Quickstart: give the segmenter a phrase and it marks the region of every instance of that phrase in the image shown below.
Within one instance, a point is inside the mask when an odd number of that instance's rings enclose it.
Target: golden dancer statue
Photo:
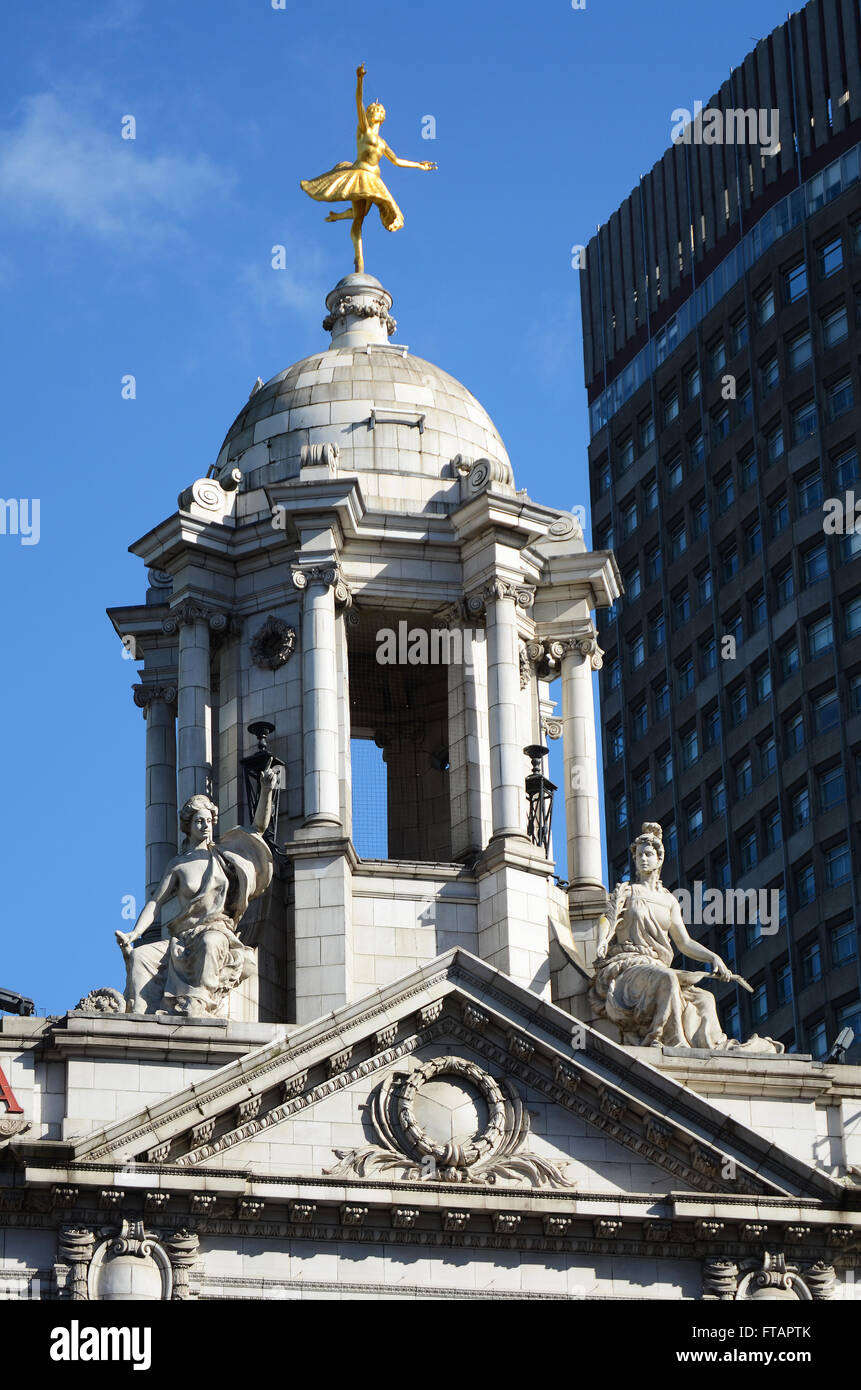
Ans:
[[[358,115],[357,158],[355,162],[341,161],[330,171],[310,180],[301,180],[301,187],[314,200],[324,202],[350,201],[352,207],[346,211],[329,213],[325,220],[330,222],[352,219],[350,236],[354,247],[356,273],[364,272],[362,225],[372,206],[376,203],[384,227],[391,232],[399,230],[404,224],[403,214],[379,175],[379,162],[384,156],[398,167],[430,171],[438,168],[432,161],[415,162],[398,158],[378,133],[386,117],[385,108],[377,101],[365,108],[363,104],[363,82],[366,72],[364,65],[357,67],[357,84],[356,95]]]

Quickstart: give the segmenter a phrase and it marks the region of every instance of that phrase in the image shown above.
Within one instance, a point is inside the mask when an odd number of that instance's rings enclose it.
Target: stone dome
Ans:
[[[456,506],[459,499],[459,464],[486,458],[512,476],[508,455],[493,422],[475,397],[451,375],[388,340],[396,325],[390,316],[391,297],[378,280],[366,275],[351,275],[342,280],[326,299],[330,312],[323,325],[332,335],[331,345],[291,366],[255,390],[229,430],[216,462],[219,476],[238,466],[249,489],[297,476],[307,446],[337,446],[337,468],[346,474],[363,474],[362,485],[370,504],[409,510],[435,503]]]

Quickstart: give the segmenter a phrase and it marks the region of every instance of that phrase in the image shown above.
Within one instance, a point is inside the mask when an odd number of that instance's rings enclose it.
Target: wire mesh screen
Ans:
[[[382,859],[388,858],[387,772],[382,751],[371,739],[352,738],[351,742],[353,843],[360,857]]]
[[[359,853],[366,857],[447,862],[451,856],[451,818],[448,773],[448,672],[445,664],[424,660],[416,664],[407,660],[381,660],[381,633],[397,628],[398,621],[385,613],[353,611],[348,629],[350,705],[352,741],[359,760],[353,763],[353,839]],[[415,631],[422,621],[413,617],[408,626]],[[364,769],[369,775],[368,788],[362,786]],[[373,753],[360,746],[370,743]],[[373,852],[363,845],[374,844]],[[379,792],[381,775],[384,792]]]

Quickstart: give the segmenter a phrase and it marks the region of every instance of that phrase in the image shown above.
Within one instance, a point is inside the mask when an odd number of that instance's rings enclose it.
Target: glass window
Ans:
[[[776,536],[786,528],[789,523],[789,516],[788,501],[784,493],[771,502],[769,509],[769,519],[772,536]]]
[[[810,821],[810,798],[807,786],[803,785],[790,795],[790,821],[793,833],[802,828]]]
[[[730,507],[735,499],[735,490],[732,472],[728,471],[716,481],[716,490],[718,510],[722,513]]]
[[[775,590],[778,607],[782,607],[794,597],[794,576],[791,561],[775,574]]]
[[[787,717],[784,723],[784,731],[787,757],[803,748],[805,741],[803,714],[799,711]]]
[[[746,719],[748,710],[747,686],[742,683],[731,692],[729,697],[731,723],[734,728]]]
[[[742,622],[740,613],[736,613],[730,616],[726,616],[724,620],[725,630],[725,634],[733,637],[737,645],[740,645],[743,639],[743,633]]]
[[[627,824],[628,817],[627,810],[627,800],[624,792],[617,792],[613,798],[613,809],[615,824],[619,828]]]
[[[762,703],[769,698],[771,691],[771,672],[767,663],[757,668],[754,673],[754,679],[757,704]]]
[[[686,659],[676,666],[678,695],[681,699],[692,692],[694,687],[694,674],[693,663],[690,659]]]
[[[788,679],[800,669],[800,658],[797,642],[793,641],[781,648],[780,653],[781,676],[784,681]]]
[[[655,479],[651,479],[644,486],[643,494],[644,498],[644,508],[647,513],[651,512],[657,509],[658,505],[658,486]]]
[[[851,918],[838,924],[831,929],[830,936],[831,962],[835,966],[856,958],[857,952],[857,935],[854,922]]]
[[[718,706],[714,705],[705,713],[703,721],[703,740],[705,749],[713,746],[719,741],[721,732],[720,711]]]
[[[708,349],[709,372],[712,377],[716,376],[726,366],[726,354],[725,345],[722,338],[711,344]]]
[[[652,799],[652,783],[651,774],[648,768],[638,774],[634,779],[634,797],[636,806],[640,809],[644,806],[649,804]]]
[[[692,766],[697,760],[699,756],[699,744],[697,731],[695,726],[681,735],[680,740],[682,759],[682,766],[686,769]]]
[[[678,418],[679,412],[679,398],[678,393],[674,391],[663,400],[663,416],[664,426],[668,425]]]
[[[645,657],[645,642],[642,634],[639,634],[633,638],[630,647],[630,663],[632,669],[636,669],[643,664]]]
[[[760,770],[761,777],[765,778],[771,775],[776,771],[777,759],[776,744],[773,736],[769,735],[759,746]]]
[[[700,673],[704,677],[716,669],[717,665],[717,645],[713,635],[700,641],[699,646]]]
[[[810,585],[827,576],[828,569],[827,549],[825,543],[821,542],[805,551],[802,558],[802,568],[805,585]]]
[[[669,529],[669,547],[672,560],[676,560],[687,548],[687,542],[686,531],[683,523],[678,523],[673,527]]]
[[[853,389],[851,377],[846,375],[830,385],[826,391],[827,408],[829,419],[833,420],[852,408],[854,401]]]
[[[815,433],[817,426],[817,416],[815,403],[812,398],[793,409],[791,413],[791,431],[793,443],[798,443],[810,437]]]
[[[726,795],[724,781],[721,779],[712,783],[709,789],[709,802],[711,819],[713,820],[718,818],[726,813]]]
[[[851,857],[848,843],[844,841],[833,846],[826,850],[823,857],[826,887],[833,888],[847,882],[851,879]]]
[[[644,700],[632,708],[632,733],[635,740],[643,737],[647,731],[648,725],[647,706]]]
[[[833,630],[830,615],[826,615],[807,623],[807,639],[808,657],[812,659],[830,650],[833,645]]]
[[[738,353],[748,340],[748,321],[744,315],[734,321],[731,326],[732,344],[733,353]]]
[[[689,841],[697,838],[702,834],[703,828],[703,813],[701,804],[697,802],[687,809],[686,814],[686,834]]]
[[[812,355],[812,343],[810,331],[805,330],[787,341],[787,348],[788,366],[790,372],[795,371],[810,362]]]
[[[756,306],[758,322],[762,325],[769,321],[774,315],[775,311],[775,298],[773,288],[768,287],[759,294],[756,299]]]
[[[753,788],[753,768],[751,758],[747,755],[734,767],[734,778],[736,799],[741,800],[751,793]]]
[[[861,632],[861,595],[847,603],[844,610],[845,625],[847,636],[854,636]]]
[[[649,629],[649,646],[652,653],[659,649],[665,642],[665,619],[662,611],[650,618]]]
[[[750,999],[751,1018],[753,1023],[760,1023],[766,1018],[768,1011],[768,1005],[766,987],[765,983],[761,983],[756,985]]]
[[[723,407],[712,415],[711,424],[711,431],[712,441],[715,445],[728,436],[730,429],[730,419],[728,407]]]
[[[668,784],[672,781],[673,771],[673,765],[671,752],[668,746],[658,754],[656,763],[657,771],[657,780],[659,786],[664,786]]]
[[[820,734],[837,725],[840,721],[840,712],[837,691],[832,687],[813,698],[811,702],[813,717],[814,732]]]
[[[846,306],[842,305],[822,316],[821,321],[824,347],[827,349],[839,343],[848,337],[848,316]]]
[[[718,944],[719,953],[725,962],[731,969],[734,968],[737,962],[735,946],[735,935],[733,927],[727,927],[719,933]]]
[[[662,681],[653,687],[653,697],[654,716],[657,721],[666,716],[669,710],[669,687],[666,681]]]
[[[790,1002],[793,996],[791,964],[787,961],[777,967],[775,978],[777,1003],[780,1005]]]
[[[853,714],[861,713],[861,674],[855,674],[849,677],[849,685],[850,707]]]
[[[621,724],[615,724],[610,731],[610,759],[613,761],[620,759],[623,755],[624,749],[624,739]]]
[[[782,425],[778,424],[766,432],[765,438],[766,442],[766,451],[769,464],[776,462],[784,453],[784,441]]]
[[[725,1007],[722,1020],[724,1030],[728,1037],[740,1040],[741,1034],[739,1009],[737,1004],[733,1003]]]
[[[772,354],[765,362],[761,364],[761,389],[763,394],[766,394],[777,386],[780,378],[779,366],[776,354]]]
[[[849,448],[838,455],[833,461],[833,474],[836,488],[845,488],[860,478],[857,449]]]
[[[845,801],[845,781],[842,767],[838,765],[817,774],[817,781],[818,797],[820,809],[824,812],[829,810]]]
[[[704,534],[707,529],[708,523],[708,508],[705,498],[701,498],[694,503],[692,507],[691,518],[692,533],[695,539]]]
[[[822,278],[827,278],[843,267],[843,250],[841,237],[837,236],[818,249],[818,257],[819,273]]]
[[[629,538],[633,533],[637,526],[637,505],[635,500],[621,506],[621,532],[623,539]]]
[[[767,853],[771,852],[782,844],[782,831],[780,814],[778,809],[774,808],[764,816],[763,823],[764,839]]]
[[[799,907],[803,907],[814,901],[816,894],[814,871],[811,863],[795,868],[794,877],[796,899]]]
[[[820,947],[817,941],[813,941],[802,948],[800,952],[800,970],[802,983],[805,987],[821,978],[822,971]]]
[[[691,612],[691,607],[689,591],[685,589],[676,593],[672,599],[673,624],[676,629],[683,625],[690,618]]]
[[[758,473],[757,457],[755,451],[750,451],[746,456],[740,459],[740,470],[741,486],[743,491],[747,491],[755,484]]]
[[[805,263],[801,260],[784,273],[784,298],[786,303],[793,303],[800,299],[807,291],[807,273]]]
[[[701,388],[701,375],[698,365],[694,365],[686,374],[685,382],[686,398],[689,403],[699,396]]]
[[[642,418],[639,424],[639,428],[640,448],[641,452],[648,448],[653,442],[655,438],[655,426],[652,414],[650,412]]]
[[[641,580],[639,567],[635,566],[624,575],[625,597],[632,600],[639,596],[641,589]]]
[[[750,600],[751,631],[755,632],[765,625],[767,618],[767,608],[764,590],[759,590]]]
[[[652,583],[659,577],[662,571],[662,551],[660,546],[655,546],[646,552],[647,582]]]
[[[600,550],[612,550],[614,547],[614,530],[611,522],[607,521],[598,528],[595,537],[596,548]]]
[[[823,499],[823,487],[821,474],[818,468],[807,473],[797,481],[796,486],[799,510],[801,514],[805,514],[821,506]]]
[[[738,841],[740,866],[743,873],[747,872],[756,866],[758,859],[757,839],[755,829],[751,828],[741,834]]]
[[[715,888],[726,889],[730,888],[731,877],[729,861],[725,853],[715,856],[712,862],[712,876]],[[729,956],[724,957],[729,964]],[[733,950],[733,964],[735,954]]]
[[[808,1051],[815,1060],[821,1060],[826,1056],[828,1051],[826,1027],[824,1020],[819,1020],[807,1025],[807,1043]]]
[[[633,465],[635,454],[633,436],[629,434],[617,444],[619,472],[623,472]]]
[[[608,688],[612,690],[619,687],[621,680],[621,667],[618,659],[612,659],[607,668],[607,676]]]
[[[747,527],[744,534],[745,538],[745,544],[746,558],[749,561],[762,551],[762,533],[760,523],[757,521]]]
[[[697,576],[697,585],[698,607],[704,606],[712,598],[712,575],[710,569],[706,569]]]
[[[736,546],[733,544],[723,550],[720,555],[721,573],[722,579],[726,582],[730,580],[739,571],[739,558]]]
[[[861,1038],[861,1005],[856,1000],[839,1008],[836,1016],[837,1028],[838,1032],[845,1028],[851,1028],[855,1036],[856,1044]]]
[[[674,822],[670,821],[665,827],[664,832],[664,842],[666,853],[666,858],[670,860],[676,860],[678,848],[676,827]]]
[[[607,493],[611,486],[611,473],[609,465],[605,460],[597,466],[596,474],[597,482],[597,487],[599,495],[603,495]]]
[[[702,432],[698,432],[692,436],[689,441],[689,456],[691,468],[694,469],[703,462],[705,454],[705,449],[704,438]]]

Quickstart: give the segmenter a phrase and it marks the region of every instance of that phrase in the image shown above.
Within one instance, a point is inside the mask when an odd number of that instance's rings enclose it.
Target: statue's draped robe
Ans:
[[[177,1000],[199,1000],[207,1012],[215,1013],[224,998],[243,976],[249,955],[236,930],[251,901],[264,892],[272,879],[272,853],[261,835],[238,828],[228,831],[220,841],[209,846],[209,859],[199,888],[184,910],[168,924],[169,940],[142,944],[135,948],[128,963],[129,983],[126,996],[147,998],[147,1009],[174,1006]]]

